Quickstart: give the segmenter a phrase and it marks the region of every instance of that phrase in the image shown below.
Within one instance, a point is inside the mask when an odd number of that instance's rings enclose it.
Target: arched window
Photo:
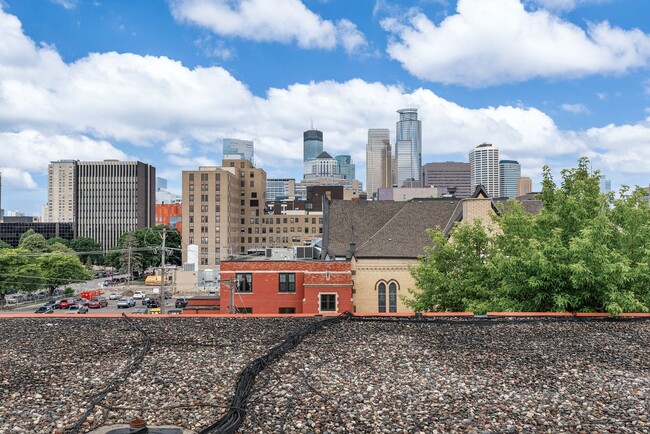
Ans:
[[[397,312],[397,286],[396,282],[390,282],[389,287],[389,312]]]
[[[384,282],[380,282],[377,287],[378,297],[378,312],[386,312],[386,285]]]

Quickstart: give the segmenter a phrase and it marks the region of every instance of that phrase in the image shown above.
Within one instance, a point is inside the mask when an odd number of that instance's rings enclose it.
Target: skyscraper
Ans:
[[[474,148],[469,154],[469,158],[471,174],[471,185],[472,191],[478,185],[482,185],[490,196],[494,197],[499,196],[500,192],[499,161],[499,152],[497,147],[487,143],[483,143]]]
[[[392,154],[389,129],[368,129],[368,140],[366,148],[366,191],[369,197],[376,196],[379,188],[387,188],[392,186],[392,175],[391,166]]]
[[[339,155],[334,157],[337,163],[337,169],[339,174],[344,175],[345,179],[350,180],[355,179],[355,165],[352,161],[351,155]]]
[[[607,193],[611,192],[611,180],[606,177],[605,175],[601,175],[600,178],[600,192],[603,193]]]
[[[50,162],[48,169],[48,202],[42,217],[45,222],[74,222],[76,209],[75,190],[77,184],[76,179],[76,160],[62,160]]]
[[[518,188],[518,181],[521,175],[521,166],[516,160],[501,160],[499,163],[500,191],[500,196],[502,197],[513,198],[517,196]]]
[[[518,181],[517,196],[522,196],[524,195],[532,192],[532,179],[529,177],[520,177]]]
[[[460,198],[470,197],[473,192],[471,185],[471,172],[469,163],[457,162],[434,162],[423,165],[422,171],[424,187],[436,187],[444,194],[446,188],[448,193],[452,191],[454,196]]]
[[[312,129],[305,131],[303,135],[303,151],[304,173],[305,176],[311,173],[312,161],[318,157],[323,151],[323,134],[321,131]]]
[[[74,162],[76,183],[75,190],[74,215],[77,236],[90,238],[100,242],[105,249],[112,249],[124,233],[138,229],[153,226],[155,222],[155,167],[138,161],[105,160],[97,162]]]
[[[396,111],[400,114],[400,119],[396,124],[396,153],[397,175],[397,184],[400,188],[406,179],[411,179],[417,182],[421,180],[421,160],[422,146],[421,123],[417,118],[417,109],[411,108],[407,108]]]
[[[244,159],[250,161],[254,166],[254,145],[253,141],[236,139],[230,138],[223,138],[223,159],[236,159],[234,158]]]

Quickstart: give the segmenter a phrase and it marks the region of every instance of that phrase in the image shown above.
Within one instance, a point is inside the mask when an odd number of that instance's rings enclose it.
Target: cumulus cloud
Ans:
[[[5,185],[9,185],[20,189],[33,190],[37,189],[37,185],[30,173],[24,170],[19,169],[14,167],[0,167],[0,173],[2,176],[2,181]]]
[[[567,11],[572,10],[579,6],[590,4],[594,4],[605,3],[611,0],[528,0],[528,3],[541,7],[552,10],[563,11]]]
[[[586,106],[584,104],[580,103],[571,104],[565,103],[560,106],[560,108],[564,111],[575,114],[589,114],[590,112]]]
[[[577,77],[605,73],[623,73],[631,69],[647,65],[650,58],[650,36],[637,29],[629,30],[613,27],[607,22],[589,24],[586,30],[543,9],[529,12],[519,0],[458,0],[456,14],[446,17],[438,26],[419,10],[413,10],[404,18],[385,18],[380,25],[392,35],[387,48],[388,54],[412,74],[424,80],[475,87],[525,81],[535,77],[556,78]]]
[[[164,145],[163,150],[164,152],[169,154],[186,155],[191,151],[191,147],[187,145],[180,139],[175,139]]]
[[[350,20],[345,19],[335,22],[323,19],[309,9],[299,0],[238,0],[234,1],[222,0],[172,0],[171,5],[172,14],[177,20],[194,24],[206,28],[219,35],[244,38],[255,41],[265,42],[295,43],[300,47],[308,49],[332,49],[340,44],[349,54],[367,45],[365,37]]]

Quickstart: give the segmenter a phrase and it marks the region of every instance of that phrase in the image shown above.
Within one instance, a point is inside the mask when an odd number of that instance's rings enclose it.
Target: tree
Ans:
[[[9,249],[13,247],[9,244],[1,240],[0,241],[0,249]]]
[[[102,244],[93,239],[85,237],[79,237],[70,241],[69,246],[76,252],[99,252],[103,251]],[[82,263],[86,263],[89,257],[93,264],[101,264],[104,262],[102,254],[83,254],[79,256]]]
[[[48,252],[50,249],[43,235],[34,232],[30,229],[33,233],[29,235],[25,236],[27,232],[21,236],[18,247],[35,253],[42,252]]]
[[[0,298],[4,298],[4,295],[13,290],[31,292],[35,291],[43,286],[42,275],[42,268],[37,264],[35,256],[27,256],[30,252],[20,249],[0,249]]]
[[[461,224],[452,231],[451,239],[445,240],[440,231],[430,231],[434,246],[412,271],[417,287],[406,303],[418,310],[528,311],[584,311],[607,312],[613,315],[633,311],[647,312],[650,307],[650,209],[641,188],[630,194],[626,186],[621,190],[619,200],[612,194],[604,195],[599,192],[599,172],[590,172],[588,159],[581,158],[576,169],[563,170],[561,187],[555,186],[548,167],[543,169],[542,210],[539,215],[527,214],[518,202],[511,202],[495,219],[501,230],[490,238],[487,231],[479,225]]]
[[[161,263],[161,258],[162,232],[164,225],[159,225],[152,228],[145,228],[126,233],[120,237],[117,246],[118,249],[128,249],[129,244],[133,248],[138,248],[142,250],[130,253],[132,258],[134,253],[138,254],[138,261],[139,268],[131,268],[134,270],[145,270],[151,267],[159,267]],[[179,249],[177,250],[169,250],[166,254],[166,261],[168,264],[181,265],[181,235],[177,230],[166,227],[167,231],[166,240],[166,247],[170,249]],[[126,268],[125,256],[125,252],[120,253],[112,253],[108,255],[108,262],[111,266],[119,268]]]
[[[48,286],[51,290],[60,285],[66,285],[71,283],[90,279],[91,275],[82,264],[78,256],[70,254],[63,254],[54,253],[43,255],[38,257],[38,265],[42,268],[43,286]]]
[[[56,243],[62,244],[63,245],[67,247],[71,247],[70,246],[71,241],[69,240],[64,239],[60,237],[55,237],[47,239],[47,244],[51,246],[52,245]]]

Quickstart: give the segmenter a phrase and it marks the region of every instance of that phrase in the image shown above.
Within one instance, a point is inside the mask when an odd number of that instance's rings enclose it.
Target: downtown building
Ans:
[[[459,162],[432,162],[424,165],[422,169],[424,187],[433,187],[437,188],[440,194],[448,194],[460,198],[466,198],[471,196],[473,192],[471,184],[471,167],[469,163]]]
[[[254,166],[254,142],[249,140],[245,140],[230,138],[224,138],[222,150],[223,160],[238,159],[244,159],[250,161]]]
[[[413,181],[408,184],[411,187],[417,187],[421,186],[421,177],[422,129],[421,122],[417,117],[417,109],[411,108],[407,108],[396,111],[400,114],[400,119],[396,124],[395,160],[396,168],[397,186],[402,187],[406,181]]]
[[[107,160],[94,162],[71,160],[52,161],[48,168],[48,203],[43,208],[43,221],[52,223],[65,222],[73,223],[75,237],[88,237],[100,243],[104,249],[112,249],[124,233],[138,229],[153,226],[155,222],[155,193],[156,185],[155,168],[147,164],[136,161],[125,162],[116,160]]]
[[[501,160],[499,163],[500,191],[500,197],[514,198],[518,196],[518,182],[521,176],[521,167],[517,160]]]
[[[482,185],[490,197],[498,197],[500,193],[499,152],[497,147],[487,143],[484,143],[479,145],[469,153],[469,157],[471,176],[471,189],[474,190],[478,185]]]
[[[306,177],[312,173],[312,163],[323,151],[323,135],[322,131],[317,130],[313,129],[308,130],[303,133],[303,159],[304,177]]]
[[[392,159],[392,151],[390,141],[390,134],[388,129],[368,129],[368,139],[366,149],[366,190],[369,198],[376,198],[379,188],[388,188],[393,186],[391,165]]]

